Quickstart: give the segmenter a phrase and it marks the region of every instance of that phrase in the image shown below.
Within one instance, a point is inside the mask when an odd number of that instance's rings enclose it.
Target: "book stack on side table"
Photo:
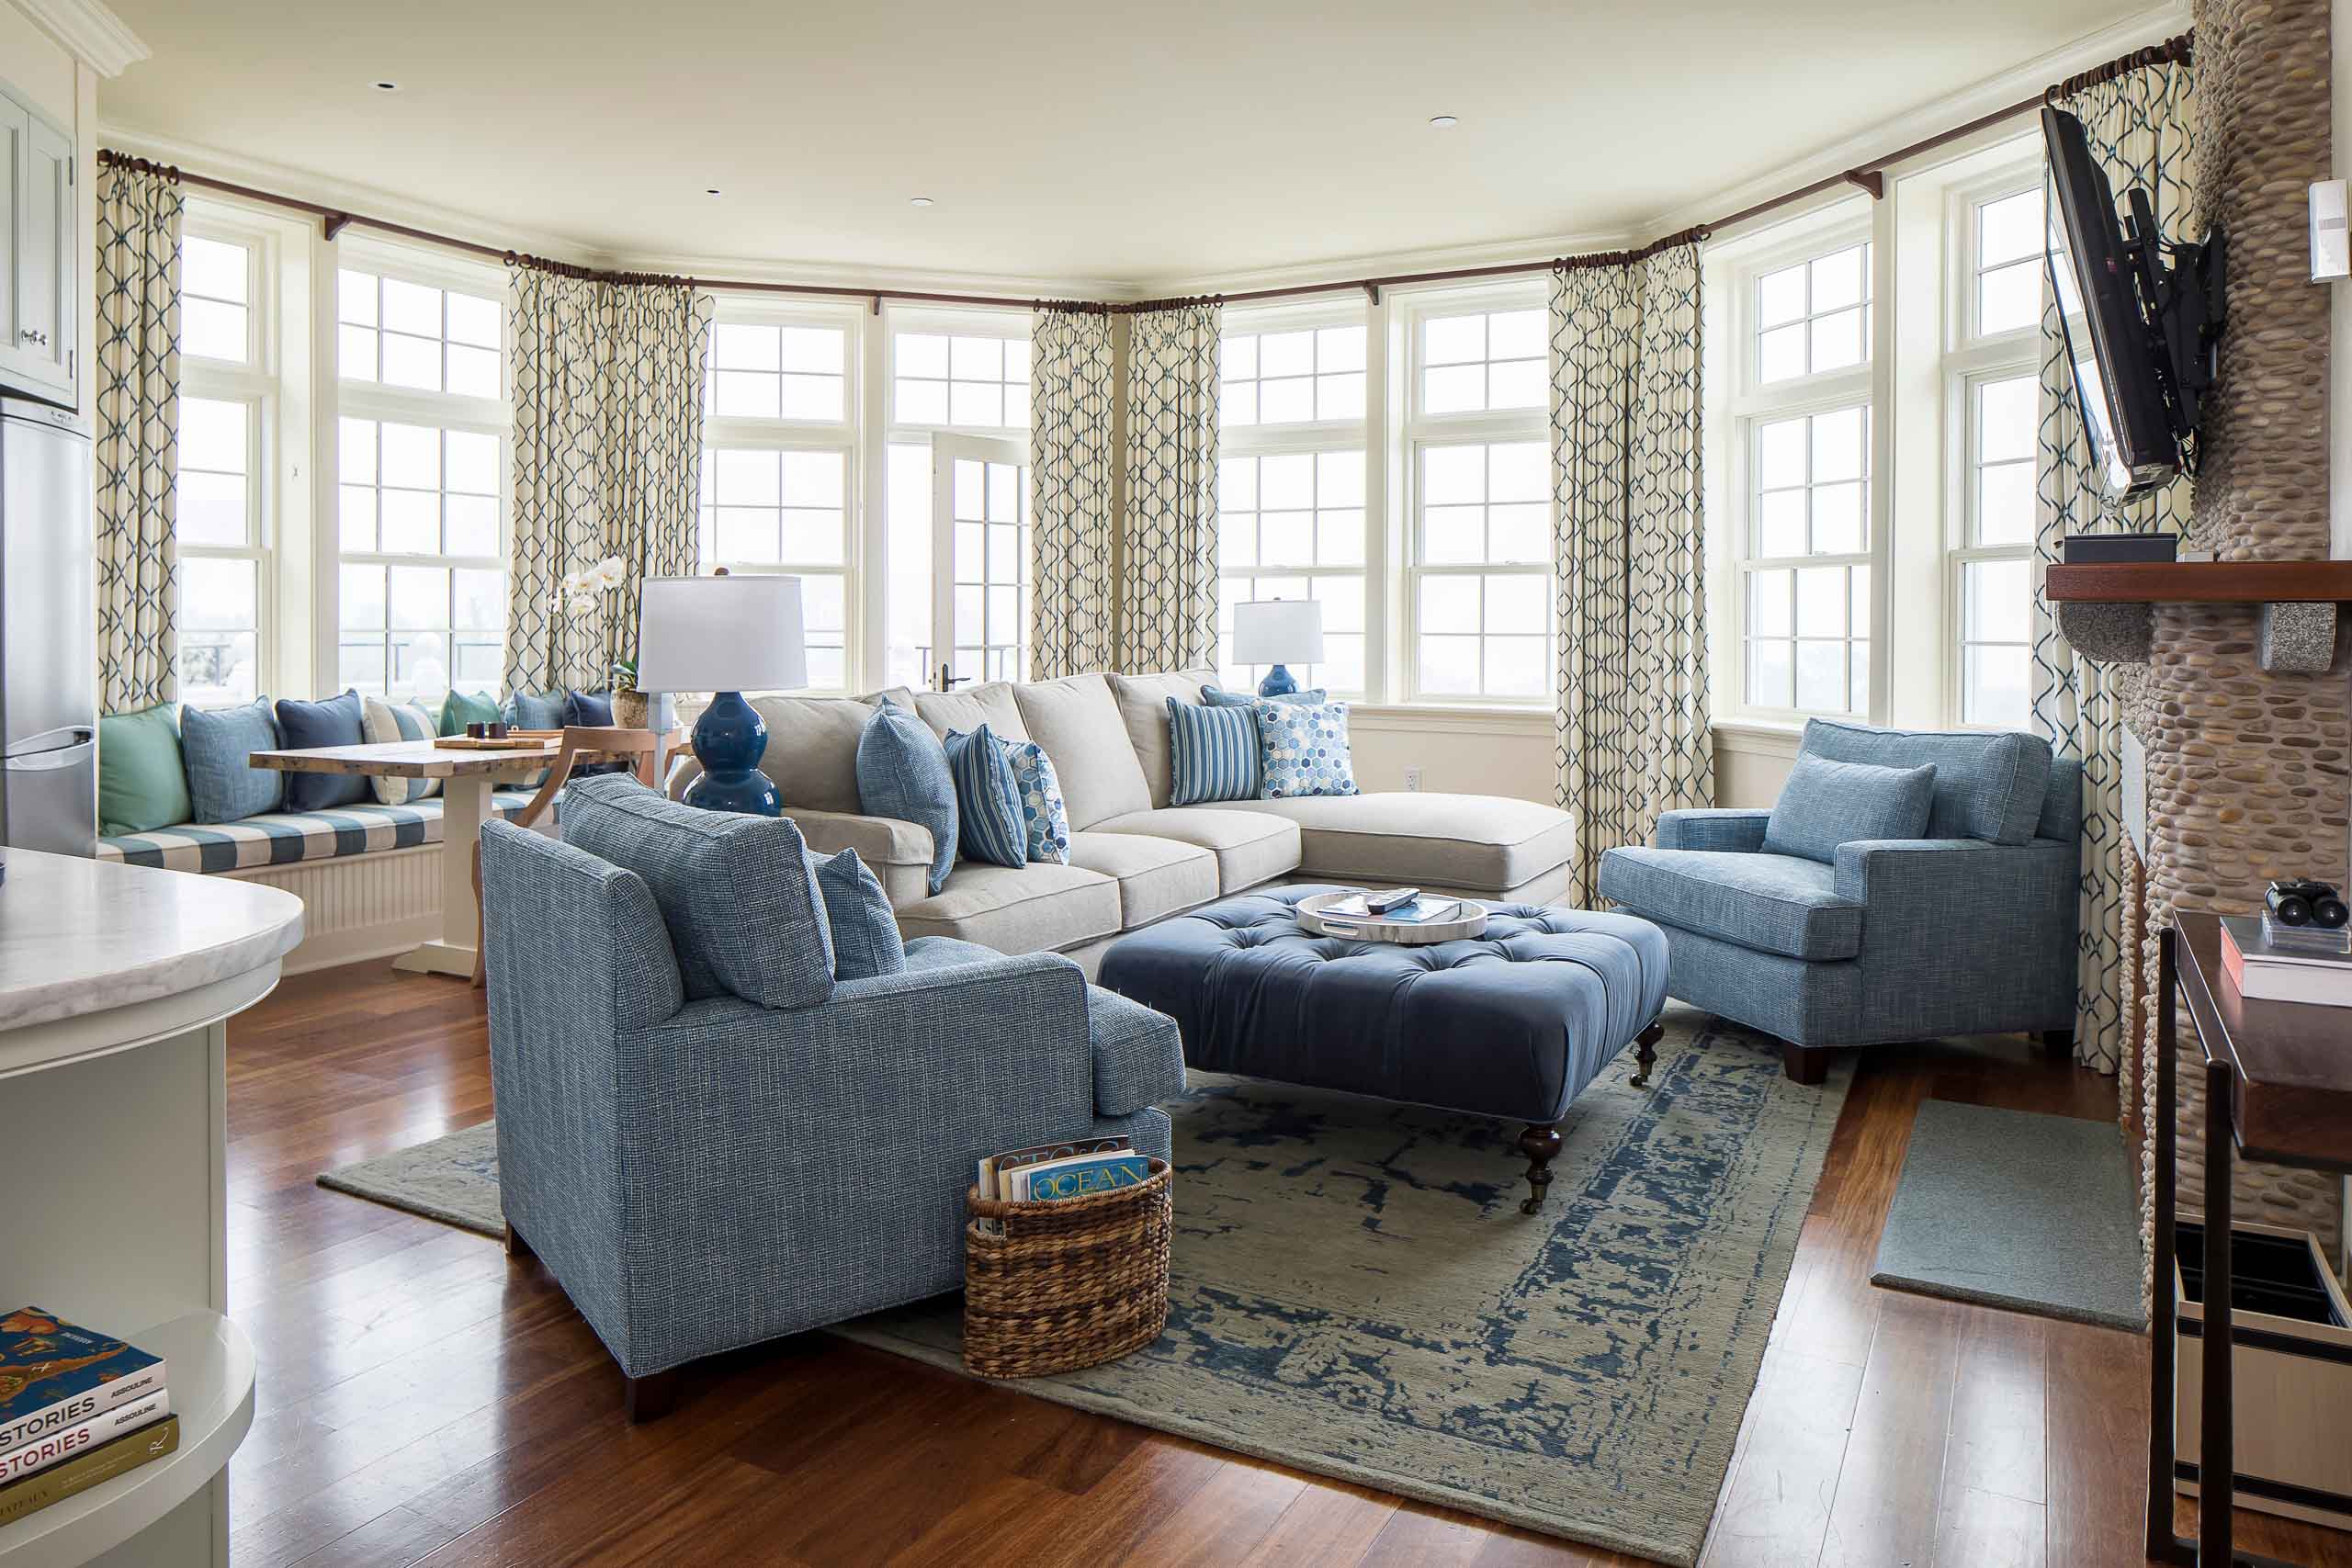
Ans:
[[[2280,924],[2267,913],[2259,916],[2230,916],[2221,918],[2222,967],[2240,995],[2250,999],[2295,1002],[2328,1006],[2352,1006],[2352,931]]]
[[[0,1315],[0,1528],[176,1450],[180,1424],[171,1409],[164,1361],[128,1344],[74,1325],[38,1308],[25,1307]]]

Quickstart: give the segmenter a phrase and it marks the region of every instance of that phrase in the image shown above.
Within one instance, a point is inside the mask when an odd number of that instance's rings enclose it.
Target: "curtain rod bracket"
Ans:
[[[1841,178],[1865,191],[1875,202],[1883,198],[1883,173],[1875,169],[1854,169],[1843,172]]]
[[[878,318],[883,314],[884,296],[878,292],[871,297],[870,309],[872,316]]]
[[[352,214],[337,211],[323,215],[322,231],[324,239],[329,242],[335,241],[340,232],[353,221]]]
[[[1376,307],[1381,303],[1381,286],[1379,280],[1368,279],[1363,283],[1369,305]]]

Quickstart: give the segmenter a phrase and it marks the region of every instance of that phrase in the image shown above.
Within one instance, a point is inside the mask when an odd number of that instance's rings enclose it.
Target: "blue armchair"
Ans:
[[[1667,812],[1659,820],[1654,847],[1611,849],[1603,855],[1598,886],[1607,899],[1661,926],[1668,940],[1671,996],[1781,1039],[1788,1075],[1803,1083],[1821,1082],[1830,1047],[1907,1042],[1955,1033],[2029,1032],[2054,1048],[2070,1042],[2075,1008],[2080,764],[2053,755],[2046,740],[2025,734],[1905,732],[1816,719],[1807,725],[1799,756],[1888,767],[1937,766],[1924,838],[1856,837],[1821,857],[1767,852],[1770,811],[1718,809]]]
[[[540,1258],[621,1366],[632,1420],[658,1415],[674,1394],[673,1369],[699,1358],[961,1287],[966,1192],[978,1157],[1004,1149],[1087,1135],[1126,1134],[1139,1150],[1167,1158],[1171,1127],[1153,1103],[1182,1092],[1184,1073],[1175,1024],[1160,1014],[1087,985],[1076,963],[1050,953],[1010,957],[946,938],[910,942],[903,972],[837,982],[815,969],[821,999],[803,1007],[763,1006],[712,987],[692,951],[711,933],[635,872],[537,834],[492,822],[481,836],[491,1040],[502,1191],[512,1247]],[[831,952],[820,932],[774,930],[752,940]],[[735,886],[714,880],[703,899],[729,917],[738,914]]]

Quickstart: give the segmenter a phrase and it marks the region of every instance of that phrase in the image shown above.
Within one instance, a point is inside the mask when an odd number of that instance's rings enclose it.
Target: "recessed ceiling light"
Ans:
[[[1458,123],[1457,118],[1452,115],[1439,115],[1431,118],[1429,122],[1430,126],[1441,129],[1453,127]]]
[[[381,80],[372,83],[373,87],[377,90],[384,92],[394,92],[399,90],[399,84],[390,81]]]
[[[719,187],[707,187],[706,193],[707,196],[716,197],[721,196],[722,192]]]
[[[926,196],[917,196],[910,198],[910,205],[918,208],[928,208],[934,205],[933,199]]]

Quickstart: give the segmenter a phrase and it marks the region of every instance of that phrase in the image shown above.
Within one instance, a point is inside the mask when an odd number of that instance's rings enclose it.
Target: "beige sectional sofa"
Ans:
[[[1573,830],[1566,815],[1550,807],[1508,797],[1412,793],[1173,807],[1166,698],[1197,703],[1209,671],[1136,676],[1086,674],[1046,682],[995,682],[945,694],[894,691],[865,699],[753,697],[770,732],[763,763],[812,849],[827,852],[853,847],[881,880],[905,934],[956,937],[1008,953],[1050,950],[1070,953],[1089,969],[1114,937],[1253,886],[1298,881],[1401,884],[1493,899],[1548,903],[1565,888]],[[858,738],[873,701],[888,694],[942,735],[988,723],[1001,737],[1035,739],[1054,762],[1071,825],[1070,863],[1014,869],[959,861],[939,894],[925,891],[933,848],[927,829],[860,813],[854,762]],[[668,782],[681,793],[698,770],[688,758]]]

